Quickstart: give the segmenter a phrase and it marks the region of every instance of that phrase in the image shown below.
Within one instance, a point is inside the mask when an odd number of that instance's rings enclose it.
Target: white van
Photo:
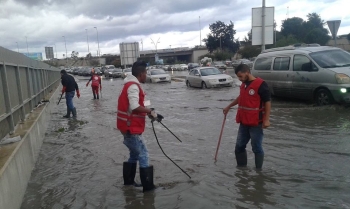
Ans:
[[[307,47],[304,46],[300,47],[284,47],[271,49],[263,51],[256,59],[253,65],[252,74],[265,80],[269,87],[272,95],[283,97],[295,98],[314,101],[319,105],[327,105],[334,102],[339,103],[346,103],[350,104],[350,53],[338,48],[322,46],[315,46]]]

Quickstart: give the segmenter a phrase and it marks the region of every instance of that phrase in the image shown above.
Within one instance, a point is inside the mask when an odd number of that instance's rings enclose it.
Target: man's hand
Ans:
[[[270,126],[270,121],[268,120],[264,120],[262,126],[262,128],[266,129],[267,128]]]
[[[66,87],[64,85],[61,91],[63,95],[64,94],[66,90]]]
[[[227,115],[227,114],[229,111],[231,107],[229,106],[225,107],[223,110],[223,114],[226,115]]]
[[[86,87],[88,87],[89,83],[88,84],[87,82]]]
[[[165,118],[161,115],[156,113],[154,109],[155,108],[151,108],[151,111],[148,115],[148,116],[151,120],[152,122],[156,121],[160,122]]]
[[[76,90],[77,94],[77,97],[80,98],[80,91],[78,90]]]

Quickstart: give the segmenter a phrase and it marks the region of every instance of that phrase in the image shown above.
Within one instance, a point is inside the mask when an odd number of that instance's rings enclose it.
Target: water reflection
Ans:
[[[139,189],[137,189],[132,186],[128,186],[123,188],[123,191],[125,199],[125,204],[124,208],[127,209],[141,209],[139,208],[146,209],[155,209],[154,203],[155,201],[155,193],[152,191],[144,193]]]
[[[266,183],[277,183],[276,180],[268,176],[261,171],[255,171],[249,170],[245,168],[238,168],[234,174],[238,181],[234,184],[238,190],[238,192],[241,196],[237,200],[241,202],[261,208],[267,205],[274,206],[277,204],[270,197],[274,194],[266,188]]]

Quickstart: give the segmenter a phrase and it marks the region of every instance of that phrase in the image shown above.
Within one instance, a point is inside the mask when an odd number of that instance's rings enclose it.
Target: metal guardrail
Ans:
[[[31,59],[22,54],[0,47],[0,140],[8,134],[13,132],[17,124],[21,121],[25,120],[27,114],[29,114],[37,105],[43,99],[52,91],[56,89],[60,81],[60,70],[45,63]]]

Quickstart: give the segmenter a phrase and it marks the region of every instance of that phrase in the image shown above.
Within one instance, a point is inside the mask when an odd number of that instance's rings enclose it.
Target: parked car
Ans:
[[[102,74],[102,73],[100,69],[99,68],[95,68],[95,74],[99,75],[100,77]]]
[[[150,82],[151,83],[167,82],[171,82],[171,76],[162,69],[151,69],[147,71],[147,76],[146,81]]]
[[[123,69],[121,77],[124,79],[128,76],[126,75],[131,75],[132,73],[131,68],[125,68],[127,69]]]
[[[232,63],[233,68],[235,68],[240,64],[245,64],[249,66],[251,69],[253,65],[253,62],[247,59],[237,59],[239,60],[234,60]]]
[[[213,62],[211,65],[219,69],[221,69],[226,70],[227,66],[222,62],[216,61],[217,62]]]
[[[179,66],[179,70],[183,71],[188,70],[188,66],[185,64],[180,64]]]
[[[319,105],[327,105],[334,102],[350,104],[350,53],[338,48],[322,46],[311,47],[304,46],[300,47],[283,47],[266,50],[257,57],[252,68],[252,74],[265,80],[268,85],[272,95],[286,97],[308,100],[313,100]]]
[[[188,69],[189,71],[194,68],[199,67],[199,64],[197,63],[189,63],[188,65]]]
[[[123,73],[123,70],[120,68],[116,68],[112,70],[112,77],[115,78],[121,78]]]
[[[219,70],[217,68],[211,67],[201,67],[193,69],[192,69],[186,77],[186,85],[189,87],[197,87],[206,88],[217,87],[221,87],[225,86],[232,87],[233,83],[233,79],[230,75],[224,74]]]

